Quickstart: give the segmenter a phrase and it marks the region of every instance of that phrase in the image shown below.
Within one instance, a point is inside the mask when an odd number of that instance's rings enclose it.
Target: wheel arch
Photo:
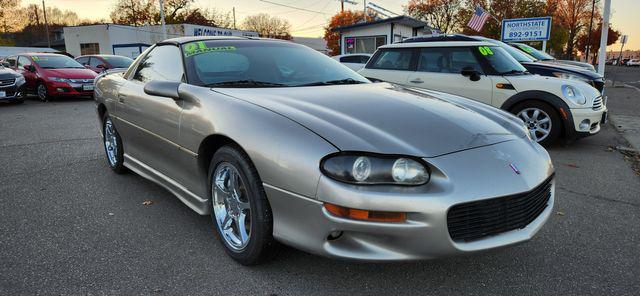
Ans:
[[[550,105],[557,113],[563,122],[561,132],[561,136],[566,136],[574,130],[573,123],[573,118],[568,105],[559,97],[551,93],[543,91],[523,91],[511,97],[504,102],[500,108],[507,111],[511,112],[514,107],[523,102],[528,101],[539,101]]]
[[[197,152],[198,154],[198,169],[202,176],[204,176],[207,183],[209,166],[214,154],[222,147],[228,145],[234,146],[237,149],[242,153],[246,155],[249,160],[253,163],[253,161],[249,155],[239,143],[231,138],[225,135],[221,134],[211,134],[203,139],[200,144]]]

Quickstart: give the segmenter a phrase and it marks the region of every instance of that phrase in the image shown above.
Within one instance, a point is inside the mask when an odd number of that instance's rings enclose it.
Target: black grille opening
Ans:
[[[525,227],[538,217],[546,208],[551,197],[551,186],[552,176],[541,184],[529,192],[513,195],[459,204],[452,207],[448,212],[447,219],[449,234],[454,241],[465,242],[476,240],[490,236],[517,229],[521,229]]]

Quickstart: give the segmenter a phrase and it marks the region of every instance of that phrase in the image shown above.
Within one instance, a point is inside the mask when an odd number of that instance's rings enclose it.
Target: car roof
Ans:
[[[124,57],[124,56],[108,54],[90,54],[88,55],[82,55],[75,58],[78,59],[76,58],[88,57]]]
[[[29,52],[27,53],[21,53],[16,55],[16,56],[20,55],[27,56],[35,56],[33,55],[42,56],[67,56],[63,54],[53,53],[43,53],[33,52]]]
[[[370,53],[352,53],[348,54],[345,54],[333,56],[331,57],[340,57],[357,56],[367,56],[371,57],[373,55]]]
[[[482,46],[494,46],[496,45],[489,42],[483,41],[439,41],[435,42],[417,42],[401,43],[397,43],[386,45],[378,47],[382,49],[387,48],[403,48],[426,47],[459,47]]]
[[[157,43],[158,45],[165,44],[171,44],[178,45],[192,42],[197,41],[224,40],[250,40],[261,41],[288,42],[290,41],[280,39],[264,38],[257,37],[239,36],[187,36],[185,37],[178,37],[165,40]]]

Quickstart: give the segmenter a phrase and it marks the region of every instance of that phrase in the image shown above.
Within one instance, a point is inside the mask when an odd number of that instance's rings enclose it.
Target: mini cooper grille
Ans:
[[[460,204],[453,206],[449,211],[447,219],[449,234],[454,241],[470,241],[505,232],[512,230],[524,228],[541,214],[547,206],[551,195],[551,177],[530,192],[490,199]]]
[[[597,110],[603,107],[602,97],[600,96],[595,99],[593,103],[593,109],[596,110]]]
[[[13,85],[15,82],[15,78],[10,78],[12,79],[6,79],[0,80],[0,86],[4,86]]]

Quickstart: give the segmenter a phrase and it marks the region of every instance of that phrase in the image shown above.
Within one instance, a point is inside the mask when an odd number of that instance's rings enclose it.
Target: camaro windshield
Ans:
[[[497,46],[480,46],[476,48],[480,53],[482,57],[484,57],[492,68],[499,74],[505,75],[514,74],[520,74],[528,72],[525,68],[508,53],[502,48]]]
[[[182,48],[189,82],[195,85],[218,87],[288,87],[318,85],[348,84],[369,83],[367,79],[332,59],[312,49],[299,45],[275,41],[265,41],[261,42],[240,40],[213,40],[211,41],[200,41],[184,44]]]
[[[38,65],[43,68],[47,69],[66,68],[85,68],[81,64],[76,61],[75,60],[63,55],[57,56],[48,55],[44,56],[32,56],[33,61]]]

